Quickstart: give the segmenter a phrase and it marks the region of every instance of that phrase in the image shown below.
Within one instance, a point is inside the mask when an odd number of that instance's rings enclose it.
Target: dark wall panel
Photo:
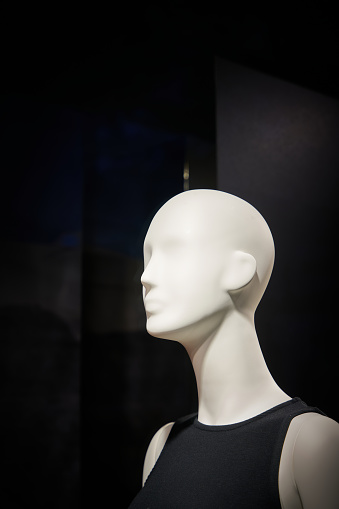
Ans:
[[[336,260],[336,233],[338,229],[338,181],[339,159],[338,141],[339,125],[339,103],[334,99],[222,59],[216,59],[217,143],[218,188],[242,198],[254,205],[266,219],[272,231],[276,247],[276,260],[271,281],[257,312],[257,327],[260,341],[270,370],[282,388],[292,396],[298,395],[309,403],[317,405],[334,418],[339,419],[339,411],[331,395],[337,390],[336,329],[338,271]]]

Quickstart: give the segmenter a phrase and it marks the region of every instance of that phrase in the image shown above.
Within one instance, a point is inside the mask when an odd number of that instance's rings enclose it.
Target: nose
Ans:
[[[141,283],[144,288],[146,292],[146,294],[148,293],[153,285],[152,284],[152,279],[151,281],[149,266],[147,266],[141,276]]]
[[[141,284],[143,285],[146,294],[153,288],[159,284],[159,270],[161,266],[161,261],[158,256],[153,253],[149,258],[146,258],[145,263],[144,271],[141,276]]]

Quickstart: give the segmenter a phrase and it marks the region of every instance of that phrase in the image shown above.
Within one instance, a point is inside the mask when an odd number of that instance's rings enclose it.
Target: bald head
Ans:
[[[187,263],[187,270],[193,271],[193,260],[197,258],[201,260],[200,265],[196,264],[197,272],[196,277],[202,278],[202,271],[205,279],[212,278],[216,281],[224,272],[225,264],[230,264],[232,253],[242,253],[238,266],[249,261],[243,257],[247,255],[255,260],[255,278],[252,274],[250,287],[242,292],[242,299],[247,300],[254,311],[260,300],[269,280],[274,262],[274,245],[272,235],[266,222],[259,212],[252,206],[240,198],[227,193],[215,190],[190,190],[175,196],[163,205],[153,219],[146,236],[144,246],[145,268],[155,252],[160,252],[167,255],[166,264],[175,264],[182,269],[185,260],[192,260]],[[153,270],[154,277],[159,275],[160,263],[156,274]],[[166,270],[165,266],[160,270]]]
[[[266,222],[260,213],[251,205],[245,201],[233,195],[217,190],[202,189],[187,191],[175,196],[163,205],[154,217],[149,229],[159,237],[169,239],[176,236],[179,232],[184,234],[186,242],[202,241],[214,243],[217,250],[223,246],[231,249],[244,251],[253,255],[257,262],[258,268],[258,274],[261,280],[269,278],[274,263],[274,244],[271,232]]]

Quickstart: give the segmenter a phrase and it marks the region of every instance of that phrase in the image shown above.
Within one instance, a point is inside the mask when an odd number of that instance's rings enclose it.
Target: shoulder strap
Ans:
[[[175,422],[169,435],[168,440],[173,438],[180,432],[187,427],[191,425],[197,416],[197,413],[193,413],[186,416],[182,417],[175,421]]]

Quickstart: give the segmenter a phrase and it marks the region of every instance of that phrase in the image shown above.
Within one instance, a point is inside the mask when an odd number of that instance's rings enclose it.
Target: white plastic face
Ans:
[[[232,304],[229,291],[239,288],[250,281],[256,271],[256,284],[251,285],[251,291],[243,292],[242,306],[249,306],[254,311],[266,286],[273,266],[274,254],[274,246],[271,234],[265,220],[253,207],[239,198],[220,191],[210,190],[192,190],[180,194],[168,201],[156,214],[148,230],[144,244],[144,272],[141,278],[147,321],[147,330],[151,335],[181,342],[191,336],[211,334],[221,323]]]
[[[219,311],[225,311],[230,300],[221,285],[226,252],[225,247],[217,246],[218,239],[212,240],[206,231],[203,218],[196,214],[185,211],[181,206],[162,210],[155,217],[147,233],[144,244],[144,272],[141,279],[143,286],[143,296],[147,319],[147,330],[152,335],[163,338],[180,340],[181,332],[187,334],[190,327],[214,315],[216,323],[220,322]]]

